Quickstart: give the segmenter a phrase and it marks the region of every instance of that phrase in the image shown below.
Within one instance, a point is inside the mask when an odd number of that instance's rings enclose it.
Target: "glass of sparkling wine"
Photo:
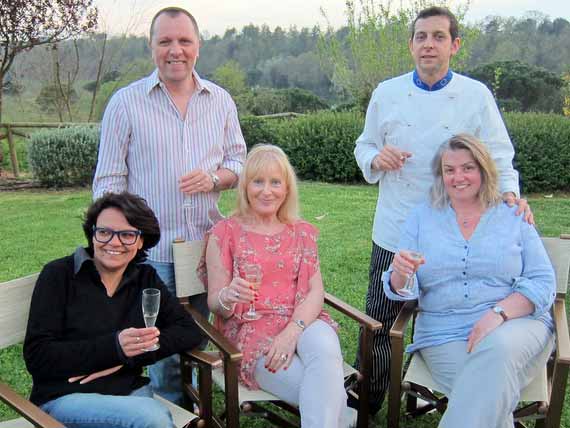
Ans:
[[[257,264],[248,264],[243,267],[243,274],[244,278],[253,288],[256,292],[260,288],[262,279],[262,273],[261,266]],[[243,319],[251,321],[260,319],[263,316],[256,312],[254,301],[252,301],[249,306],[249,310],[242,315]]]
[[[409,275],[408,274],[404,286],[399,291],[398,289],[398,294],[405,296],[409,296],[413,294],[414,282],[414,277],[413,273]],[[408,255],[413,259],[414,267],[414,271],[418,271],[417,270],[424,256],[420,253],[415,251],[408,251]]]
[[[147,327],[154,327],[158,314],[160,305],[160,290],[153,288],[148,288],[143,290],[142,299],[142,308],[145,325]],[[151,351],[157,350],[161,346],[157,343],[146,350]]]

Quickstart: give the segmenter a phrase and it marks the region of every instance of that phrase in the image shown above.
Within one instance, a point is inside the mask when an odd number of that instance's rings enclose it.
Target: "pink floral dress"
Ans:
[[[222,265],[234,276],[239,274],[245,264],[260,264],[263,274],[259,299],[256,303],[256,311],[262,315],[261,319],[254,321],[243,320],[240,315],[248,310],[248,305],[238,304],[232,317],[225,319],[216,316],[216,327],[244,354],[240,370],[240,381],[250,389],[259,389],[258,385],[254,378],[254,371],[257,360],[267,352],[274,337],[282,331],[290,321],[295,307],[304,300],[310,288],[309,280],[318,271],[319,263],[317,245],[318,229],[304,221],[298,221],[293,224],[286,224],[283,230],[273,235],[266,235],[246,230],[234,216],[217,223],[206,236],[206,240],[215,239],[218,243]],[[318,318],[326,322],[336,330],[338,326],[325,311],[321,311]],[[199,273],[207,286],[207,282],[204,258],[198,267]]]

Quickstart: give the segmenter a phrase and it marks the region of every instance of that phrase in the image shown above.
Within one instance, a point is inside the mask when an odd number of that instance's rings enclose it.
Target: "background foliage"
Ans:
[[[99,129],[95,127],[74,127],[62,129],[46,130],[34,133],[30,139],[28,155],[29,164],[33,175],[44,185],[49,187],[80,186],[91,184],[97,160],[97,152],[99,140]]]

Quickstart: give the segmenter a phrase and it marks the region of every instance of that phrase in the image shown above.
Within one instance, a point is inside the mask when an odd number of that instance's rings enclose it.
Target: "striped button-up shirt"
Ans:
[[[203,80],[194,72],[196,90],[189,101],[186,116],[182,117],[156,70],[153,74],[133,83],[117,92],[110,100],[103,117],[97,168],[93,185],[93,198],[97,199],[105,193],[128,191],[143,197],[154,211],[160,223],[161,239],[158,245],[149,251],[149,260],[161,262],[172,262],[171,242],[175,239],[200,240],[211,225],[210,218],[216,217],[219,192],[200,193],[189,197],[180,192],[178,181],[182,176],[195,169],[213,172],[221,168],[229,169],[239,176],[245,158],[246,148],[239,123],[235,104],[227,92],[213,83]]]

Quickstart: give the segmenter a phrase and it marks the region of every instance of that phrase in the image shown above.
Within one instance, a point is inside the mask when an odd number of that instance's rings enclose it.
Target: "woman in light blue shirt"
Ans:
[[[435,379],[449,399],[449,405],[438,427],[513,427],[512,413],[519,400],[520,392],[545,364],[543,350],[553,346],[552,320],[549,311],[555,297],[555,282],[553,268],[535,228],[515,214],[516,208],[502,203],[498,188],[496,167],[485,146],[473,136],[463,134],[452,137],[441,146],[431,164],[435,179],[429,202],[416,207],[409,216],[403,229],[398,251],[389,270],[383,274],[384,289],[388,297],[395,300],[418,300],[419,310],[413,344],[408,347],[407,352],[420,351]]]

